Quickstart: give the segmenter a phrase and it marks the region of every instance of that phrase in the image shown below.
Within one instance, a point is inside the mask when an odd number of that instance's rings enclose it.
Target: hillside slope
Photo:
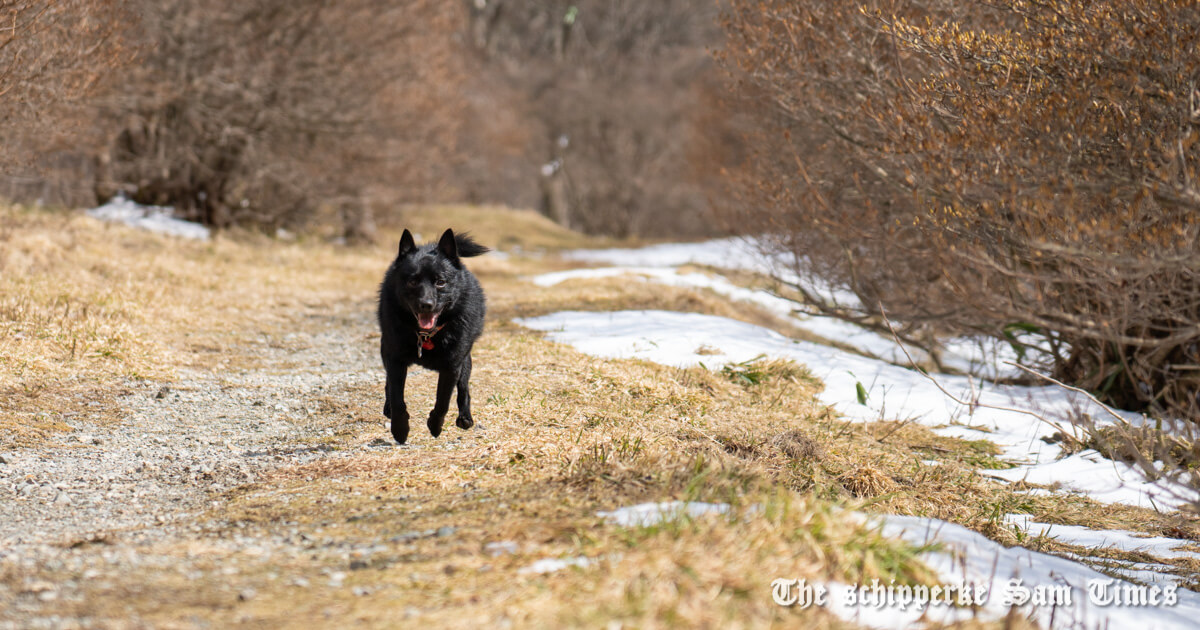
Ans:
[[[772,579],[784,577],[843,583],[934,580],[912,544],[886,537],[853,510],[934,517],[964,525],[999,542],[1083,556],[1088,550],[1047,537],[1024,538],[1004,517],[1020,511],[1041,522],[1100,525],[1200,541],[1197,522],[1183,516],[998,483],[976,473],[1001,453],[992,443],[949,438],[902,419],[850,423],[816,397],[823,386],[804,366],[784,361],[752,360],[712,370],[588,356],[513,322],[563,311],[666,310],[721,316],[809,339],[776,312],[691,286],[662,286],[613,275],[540,287],[530,276],[580,266],[558,255],[562,249],[610,245],[561,230],[532,213],[493,208],[434,208],[409,212],[405,224],[428,240],[445,227],[469,230],[500,253],[469,261],[489,295],[489,323],[475,351],[473,385],[478,430],[449,429],[437,440],[416,430],[406,447],[392,446],[382,414],[382,383],[373,313],[377,283],[394,252],[393,239],[361,250],[313,242],[284,243],[247,234],[194,243],[102,224],[79,215],[6,208],[0,238],[0,501],[10,508],[0,526],[0,628],[37,625],[274,627],[426,625],[432,627],[602,627],[614,623],[637,627],[840,627],[846,623],[823,608],[781,607],[772,602]],[[708,514],[631,528],[606,513],[637,504],[678,500],[702,503],[727,516]],[[409,379],[409,408],[417,418],[432,406],[434,376],[417,370]],[[1193,557],[1158,558],[1131,552],[1114,560],[1163,562],[1180,576],[1200,569]]]

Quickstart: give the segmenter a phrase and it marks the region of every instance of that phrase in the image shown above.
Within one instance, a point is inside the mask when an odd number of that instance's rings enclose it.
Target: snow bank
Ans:
[[[1099,425],[1107,421],[1107,415],[1086,398],[1056,387],[1001,386],[957,376],[938,375],[937,384],[967,404],[956,402],[929,379],[915,371],[818,344],[792,340],[767,329],[735,320],[701,314],[655,311],[584,312],[569,311],[515,321],[520,325],[547,332],[549,338],[592,355],[613,358],[635,358],[681,367],[701,365],[713,368],[754,359],[760,355],[789,359],[806,366],[825,386],[819,398],[848,418],[863,421],[904,418],[930,427],[941,434],[968,439],[986,439],[1000,446],[1004,459],[1021,464],[1012,470],[990,471],[986,474],[1011,480],[1024,479],[1087,494],[1101,501],[1172,509],[1190,498],[1178,496],[1164,483],[1148,482],[1138,470],[1126,464],[1097,458],[1085,451],[1060,459],[1061,448],[1043,440],[1058,431],[1073,431],[1052,421],[1076,410],[1091,414]],[[858,403],[857,385],[867,392],[866,405]],[[1140,422],[1140,416],[1127,414],[1128,421]],[[1041,415],[1042,421],[1027,411]]]
[[[539,286],[552,286],[569,280],[621,277],[684,288],[707,289],[734,300],[754,304],[800,328],[821,337],[856,349],[865,354],[894,364],[907,365],[910,357],[916,362],[924,362],[928,357],[924,351],[909,345],[902,349],[891,336],[885,336],[834,317],[806,314],[802,304],[776,295],[768,291],[749,289],[735,285],[720,275],[681,271],[672,268],[654,267],[600,267],[553,272],[531,277],[530,281]],[[1016,355],[1009,345],[989,339],[950,339],[941,361],[956,370],[989,378],[1017,375],[1020,370],[1004,365],[1003,361],[1016,361]],[[697,244],[686,251],[701,249]]]
[[[789,255],[781,253],[769,254],[762,239],[734,237],[695,243],[669,243],[630,249],[574,250],[562,255],[568,259],[619,266],[671,268],[691,264],[725,269],[749,271],[776,278],[783,282],[801,287],[827,301],[852,308],[861,308],[861,303],[855,294],[822,282],[815,278],[794,273],[794,260]]]
[[[976,590],[981,586],[987,589],[987,598],[977,612],[967,608],[933,606],[924,611],[913,608],[857,606],[845,606],[847,591],[854,587],[840,584],[831,585],[829,610],[844,619],[877,628],[909,628],[919,619],[943,623],[965,621],[977,615],[985,619],[998,619],[1009,613],[1009,604],[1019,603],[1022,595],[1063,598],[1057,605],[1030,600],[1021,605],[1022,612],[1033,617],[1042,627],[1063,628],[1133,628],[1154,629],[1195,628],[1195,619],[1200,618],[1200,594],[1177,587],[1168,577],[1151,572],[1141,577],[1146,581],[1145,588],[1172,592],[1175,604],[1132,605],[1122,597],[1126,589],[1141,592],[1137,585],[1109,577],[1078,562],[1017,547],[1006,548],[964,527],[935,519],[899,516],[882,518],[882,533],[918,545],[937,543],[942,550],[922,554],[920,559],[936,573],[940,582],[957,586],[970,585]],[[1107,599],[1115,593],[1123,599],[1115,603]]]
[[[211,231],[205,226],[173,217],[173,209],[168,207],[140,205],[121,196],[117,196],[104,205],[85,211],[88,215],[101,220],[126,224],[132,227],[162,234],[197,240],[209,240]]]
[[[1141,585],[1107,576],[1079,562],[1018,547],[1008,548],[964,527],[936,519],[905,516],[877,517],[854,513],[880,529],[880,534],[918,546],[936,546],[936,550],[922,553],[918,558],[936,574],[939,586],[970,594],[971,606],[960,607],[943,603],[901,605],[880,600],[874,593],[885,593],[890,584],[849,585],[835,582],[821,584],[828,591],[823,607],[842,619],[874,628],[911,628],[925,623],[948,624],[976,619],[993,620],[1006,616],[1014,604],[1045,628],[1136,627],[1150,629],[1192,628],[1200,610],[1200,594],[1180,588],[1171,576],[1144,570],[1137,575]],[[729,512],[728,504],[673,501],[635,505],[597,513],[611,523],[627,527],[651,526],[673,518]],[[1099,532],[1078,527],[1061,530],[1078,545],[1102,539],[1119,548],[1191,554],[1172,549],[1184,540],[1139,538],[1129,532]],[[521,570],[525,573],[539,573],[590,564],[586,557],[561,560],[546,560]],[[1156,605],[1132,603],[1124,597],[1128,593],[1139,595],[1152,592],[1164,600]],[[1010,514],[1009,522],[1033,528],[1043,525]]]
[[[687,273],[670,268],[650,267],[600,267],[549,273],[530,278],[537,286],[552,286],[568,280],[628,277],[640,281],[650,281],[664,285],[684,288],[707,289],[731,299],[756,305],[802,329],[824,338],[837,341],[889,362],[905,362],[907,359],[894,341],[848,322],[830,317],[803,314],[798,303],[762,290],[749,289],[735,285],[720,275],[693,272]],[[916,360],[922,360],[925,354],[917,348],[908,348]]]
[[[604,263],[616,266],[675,267],[691,264],[709,265],[729,269],[741,269],[770,275],[777,261],[763,256],[755,241],[736,237],[695,243],[668,243],[639,248],[626,249],[622,248],[568,251],[562,255],[566,258],[580,261]]]
[[[1078,526],[1034,522],[1031,516],[1023,514],[1011,514],[1006,516],[1005,522],[1023,532],[1035,537],[1045,536],[1069,544],[1092,548],[1103,548],[1131,552],[1144,552],[1160,558],[1200,558],[1200,552],[1178,549],[1183,546],[1195,544],[1191,541],[1164,537],[1153,537],[1123,530],[1099,530]]]

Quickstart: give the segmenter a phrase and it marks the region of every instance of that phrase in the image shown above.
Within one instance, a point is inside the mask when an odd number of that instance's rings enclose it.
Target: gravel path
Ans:
[[[111,533],[137,531],[146,537],[168,532],[206,507],[214,494],[253,480],[266,469],[340,455],[317,441],[333,432],[328,420],[315,418],[314,397],[353,386],[382,381],[377,363],[370,304],[344,306],[345,312],[332,314],[324,307],[303,314],[299,328],[313,331],[274,338],[264,335],[234,344],[227,352],[253,357],[259,368],[226,371],[181,371],[178,381],[168,384],[140,381],[125,383],[132,393],[120,400],[127,416],[121,422],[100,426],[84,421],[69,421],[75,431],[39,448],[0,453],[0,505],[4,506],[0,527],[0,560],[48,544],[68,544],[104,537]]]
[[[359,541],[334,538],[316,528],[283,521],[258,528],[210,517],[205,509],[226,506],[231,488],[252,483],[266,473],[316,460],[360,456],[364,451],[395,449],[381,414],[364,411],[364,391],[382,390],[383,373],[377,358],[378,336],[370,299],[347,303],[311,305],[285,327],[296,332],[274,337],[261,332],[233,334],[218,356],[233,366],[247,358],[254,368],[181,371],[174,383],[127,382],[123,421],[104,425],[83,421],[71,422],[74,431],[42,446],[0,454],[0,630],[36,628],[93,628],[218,627],[196,616],[144,619],[121,603],[126,596],[161,601],[168,612],[179,597],[189,606],[215,612],[260,598],[255,589],[281,586],[303,598],[311,587],[344,591],[358,598],[373,594],[373,588],[343,585],[349,574],[367,567],[381,568],[400,561],[397,549],[416,541],[454,541],[455,526],[412,530],[407,517],[394,512],[389,530]],[[470,436],[454,434],[454,438],[402,448],[456,449]],[[406,608],[403,618],[419,614]]]

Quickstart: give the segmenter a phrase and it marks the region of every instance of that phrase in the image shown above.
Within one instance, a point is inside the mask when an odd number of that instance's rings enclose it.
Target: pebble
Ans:
[[[485,544],[484,551],[493,557],[508,554],[516,554],[519,549],[518,544],[513,541],[499,541]]]

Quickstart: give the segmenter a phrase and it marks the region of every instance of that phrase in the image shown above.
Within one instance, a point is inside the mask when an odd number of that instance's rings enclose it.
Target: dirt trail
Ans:
[[[0,523],[0,557],[27,552],[38,545],[70,543],[103,537],[114,531],[137,531],[142,537],[168,533],[209,506],[213,495],[256,479],[265,470],[339,455],[326,443],[335,430],[327,419],[316,415],[321,395],[378,381],[370,302],[312,304],[295,316],[296,331],[279,336],[261,331],[230,335],[226,363],[253,363],[253,367],[182,370],[176,382],[129,381],[120,403],[126,416],[122,422],[99,425],[83,420],[69,420],[74,431],[38,447],[10,452],[0,466],[0,502],[6,506]]]

